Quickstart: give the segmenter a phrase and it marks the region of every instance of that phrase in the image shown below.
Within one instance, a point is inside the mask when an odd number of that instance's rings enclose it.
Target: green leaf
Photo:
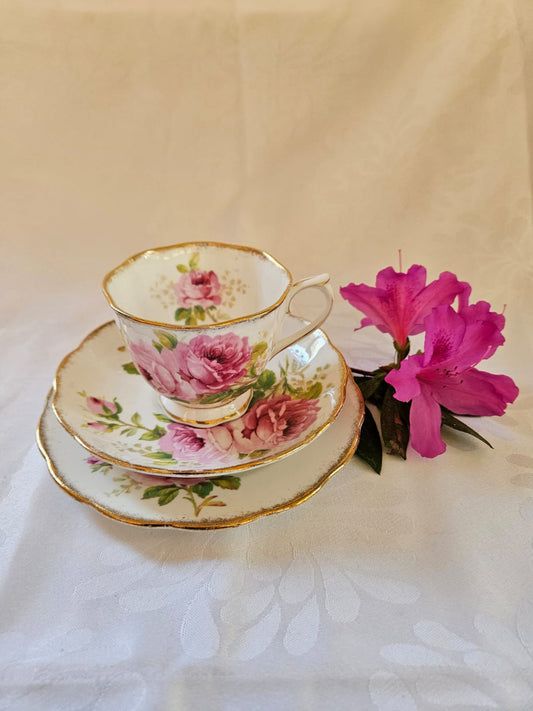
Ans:
[[[209,393],[202,396],[200,400],[201,404],[211,404],[215,403],[220,402],[228,398],[232,394],[232,389],[228,389],[217,393]]]
[[[191,487],[192,492],[196,494],[201,498],[205,498],[210,494],[213,489],[213,484],[211,481],[201,482]]]
[[[107,432],[110,432],[122,426],[122,425],[118,423],[109,422],[107,423],[100,423],[102,424],[106,424],[107,426]]]
[[[158,440],[166,434],[166,429],[158,425],[156,425],[152,430],[143,434],[140,438],[140,440],[147,441],[151,441]]]
[[[262,373],[254,385],[254,389],[261,390],[266,392],[275,385],[276,381],[276,375],[272,370],[266,369]]]
[[[257,449],[259,450],[255,450],[248,455],[252,459],[257,459],[261,457],[265,454],[269,452],[269,450],[267,449]]]
[[[372,414],[367,406],[365,406],[365,415],[360,435],[360,440],[357,448],[355,454],[372,468],[377,474],[381,474],[382,464],[382,445],[381,440],[377,426]]]
[[[226,475],[226,476],[217,477],[210,480],[215,486],[225,489],[230,489],[234,490],[239,489],[241,482],[240,477]]]
[[[252,359],[257,359],[257,358],[265,353],[268,347],[268,346],[267,342],[262,342],[255,344],[252,350]]]
[[[191,315],[186,318],[185,323],[187,325],[197,326],[197,320],[195,316]]]
[[[179,495],[180,491],[179,487],[175,486],[173,489],[169,489],[161,494],[158,500],[158,504],[161,506],[169,504],[173,500]]]
[[[153,331],[158,338],[161,345],[169,350],[173,350],[176,346],[178,342],[176,337],[172,334],[162,330],[157,330]]]
[[[442,420],[441,424],[474,437],[487,445],[491,448],[493,448],[489,441],[487,440],[478,433],[456,417],[452,412],[442,406],[441,405]]]
[[[319,398],[322,392],[322,385],[319,381],[315,381],[310,387],[303,395],[303,398],[310,399],[314,399]]]
[[[153,413],[156,419],[162,422],[167,423],[171,423],[175,421],[169,417],[161,413]]]
[[[175,319],[176,321],[185,320],[190,316],[191,310],[190,308],[185,308],[181,307],[175,310]]]
[[[142,497],[143,499],[158,498],[163,492],[171,490],[171,491],[175,489],[175,485],[157,485],[159,486],[148,487],[144,492]]]
[[[153,339],[152,344],[160,354],[162,352],[163,346],[158,342],[154,340]]]
[[[385,450],[387,453],[399,456],[406,460],[406,451],[409,440],[409,404],[398,401],[393,396],[394,391],[391,385],[387,385],[383,401],[381,413],[381,430],[383,438]]]
[[[192,256],[189,261],[189,266],[191,270],[197,270],[199,265],[200,256],[201,255],[197,252],[192,255]]]
[[[365,400],[369,400],[375,394],[382,384],[386,373],[380,373],[369,378],[361,377],[354,377],[355,382],[357,383]]]
[[[200,305],[195,305],[194,307],[194,311],[200,321],[205,321],[206,317],[205,311],[203,307]]]
[[[129,437],[133,436],[137,434],[137,429],[132,427],[128,427],[121,430],[121,435],[125,435]]]
[[[123,370],[127,373],[130,374],[134,374],[139,375],[139,372],[133,362],[129,362],[122,365]]]
[[[176,267],[177,271],[181,273],[187,273],[189,272],[189,268],[186,265],[182,264],[178,264]]]
[[[135,412],[131,417],[131,421],[136,425],[141,425],[141,417],[139,413],[137,412]]]
[[[160,461],[164,461],[169,463],[173,460],[173,456],[171,453],[160,451],[146,453],[146,457]]]

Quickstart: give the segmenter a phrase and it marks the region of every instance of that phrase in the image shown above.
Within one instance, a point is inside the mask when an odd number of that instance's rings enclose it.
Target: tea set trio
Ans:
[[[115,319],[94,330],[60,363],[38,427],[37,441],[54,479],[66,492],[111,517],[130,524],[197,529],[225,528],[245,523],[264,515],[289,509],[311,497],[355,452],[364,412],[364,403],[342,357],[320,327],[331,310],[333,297],[327,273],[294,282],[289,271],[267,253],[248,247],[209,242],[196,242],[147,250],[128,259],[104,277],[103,289]],[[292,315],[291,304],[296,295],[307,288],[320,291],[325,304],[311,322]]]

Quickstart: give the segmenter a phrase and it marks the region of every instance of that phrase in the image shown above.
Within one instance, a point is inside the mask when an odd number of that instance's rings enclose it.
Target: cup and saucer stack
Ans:
[[[356,448],[364,412],[364,403],[341,355],[319,327],[330,312],[332,297],[327,274],[294,283],[290,272],[269,255],[252,248],[205,242],[184,244],[146,251],[127,260],[104,278],[104,291],[116,318],[91,332],[60,364],[38,426],[37,441],[54,479],[65,491],[111,517],[130,524],[197,529],[234,527],[268,514],[287,510],[306,500],[351,458]],[[299,291],[317,288],[324,296],[325,306],[312,322],[304,321],[290,314],[290,302]]]

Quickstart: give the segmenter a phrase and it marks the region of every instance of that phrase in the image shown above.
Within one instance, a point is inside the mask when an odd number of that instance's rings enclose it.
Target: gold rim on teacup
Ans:
[[[205,328],[222,327],[236,323],[253,319],[268,313],[279,307],[287,296],[293,283],[293,276],[289,269],[267,252],[252,247],[212,241],[202,241],[198,242],[189,242],[157,247],[142,251],[128,258],[112,270],[104,277],[102,288],[110,306],[117,314],[141,323],[149,324],[156,327],[174,327],[200,329]],[[201,248],[206,246],[211,247],[233,249],[255,254],[281,269],[287,274],[289,282],[282,294],[276,301],[267,307],[254,313],[221,321],[216,324],[208,323],[191,326],[186,324],[181,325],[168,321],[161,321],[139,317],[121,308],[115,301],[109,292],[108,285],[117,274],[141,259],[155,253],[174,250],[182,248]]]

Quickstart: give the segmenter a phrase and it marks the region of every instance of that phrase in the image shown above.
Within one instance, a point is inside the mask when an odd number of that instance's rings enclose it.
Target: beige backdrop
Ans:
[[[125,256],[150,246],[195,239],[210,239],[250,244],[271,251],[298,275],[329,269],[337,286],[348,281],[370,281],[379,267],[397,263],[397,250],[402,247],[405,263],[425,263],[433,275],[446,268],[475,283],[477,297],[507,304],[511,328],[518,308],[527,308],[532,269],[530,160],[527,122],[532,82],[525,79],[532,48],[526,30],[533,14],[531,4],[499,0],[373,0],[366,2],[297,1],[273,2],[258,0],[195,2],[7,0],[0,9],[1,66],[0,141],[0,193],[3,240],[8,242],[7,281],[16,285],[22,273],[44,290],[54,283],[98,293],[100,276]]]

